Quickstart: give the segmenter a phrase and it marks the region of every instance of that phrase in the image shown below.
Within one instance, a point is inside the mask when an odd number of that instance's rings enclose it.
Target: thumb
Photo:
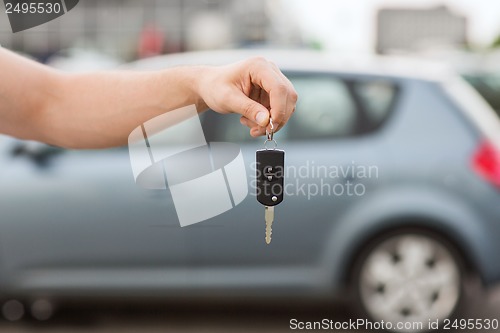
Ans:
[[[236,113],[240,114],[244,117],[256,123],[262,127],[266,127],[269,122],[269,110],[263,105],[253,100],[246,96],[242,93],[238,94],[233,94],[228,103],[231,110]]]

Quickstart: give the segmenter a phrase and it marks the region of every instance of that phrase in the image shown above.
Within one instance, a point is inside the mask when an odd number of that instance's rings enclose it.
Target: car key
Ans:
[[[271,244],[272,224],[274,220],[274,207],[283,201],[284,197],[284,158],[285,154],[283,150],[277,149],[277,144],[273,137],[273,133],[274,127],[271,118],[270,123],[271,131],[266,133],[267,138],[264,144],[265,148],[256,152],[256,160],[257,166],[256,170],[257,186],[257,199],[265,208],[266,237],[265,238],[267,244]],[[269,149],[268,144],[274,145]]]

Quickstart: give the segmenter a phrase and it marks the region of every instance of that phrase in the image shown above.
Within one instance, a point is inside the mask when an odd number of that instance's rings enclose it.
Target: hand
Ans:
[[[264,135],[269,124],[269,117],[273,119],[274,133],[285,125],[295,109],[298,96],[291,83],[283,74],[274,63],[270,62],[263,58],[257,57],[223,67],[205,67],[198,84],[198,93],[206,107],[223,114],[236,113],[243,115],[240,120],[242,124],[248,126],[253,137]]]

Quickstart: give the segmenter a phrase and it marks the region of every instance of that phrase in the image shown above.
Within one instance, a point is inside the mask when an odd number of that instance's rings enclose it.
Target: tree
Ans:
[[[492,48],[500,48],[500,33],[495,39],[492,44]]]

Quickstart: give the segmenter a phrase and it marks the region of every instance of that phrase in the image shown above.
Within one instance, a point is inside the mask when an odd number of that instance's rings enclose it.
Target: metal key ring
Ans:
[[[267,150],[275,150],[277,148],[277,144],[276,140],[272,139],[273,140],[266,139],[268,140],[265,140],[264,144],[264,148]],[[274,145],[274,147],[270,148],[267,146],[268,142],[272,142]]]
[[[269,120],[269,121],[271,129],[271,130],[269,133],[266,128],[266,134],[267,138],[266,142],[269,141],[274,141],[273,137],[274,133],[274,125],[271,117]]]

